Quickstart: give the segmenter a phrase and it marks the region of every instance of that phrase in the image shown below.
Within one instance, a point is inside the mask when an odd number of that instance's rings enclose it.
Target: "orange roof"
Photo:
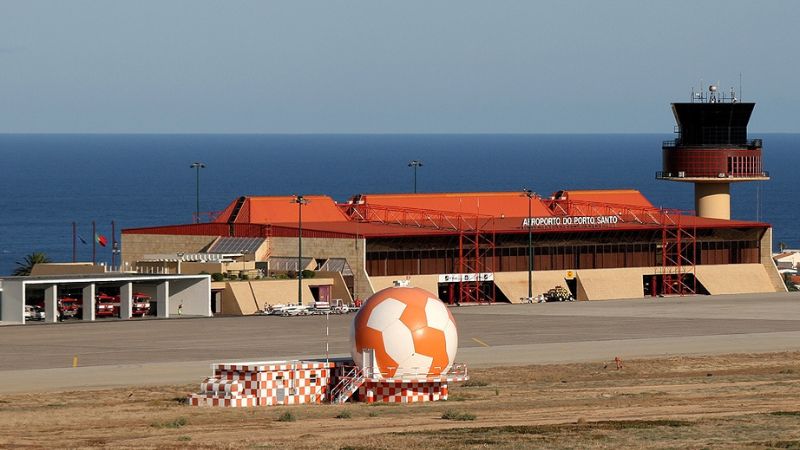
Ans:
[[[603,203],[617,205],[628,205],[640,207],[654,207],[647,198],[637,190],[629,189],[621,189],[617,190],[582,190],[560,191],[560,198],[576,201],[585,201]]]
[[[527,232],[522,219],[528,216],[528,198],[520,192],[474,192],[470,193],[368,194],[355,196],[349,203],[338,204],[329,196],[305,196],[310,202],[303,207],[303,229],[312,232],[340,236],[405,237],[425,235],[442,235],[458,233],[453,227],[453,219],[479,215],[493,217],[489,226],[497,233],[518,233]],[[229,204],[213,224],[200,224],[123,230],[127,233],[153,234],[230,233],[227,224],[233,215],[233,222],[242,227],[241,235],[263,236],[267,225],[280,228],[280,232],[291,235],[298,222],[298,206],[293,202],[294,196],[240,197]],[[558,191],[551,197],[557,200],[568,200],[566,207],[577,202],[589,202],[600,211],[604,204],[612,206],[607,214],[612,214],[615,206],[630,206],[634,208],[653,208],[652,204],[637,190],[608,190],[582,191]],[[681,219],[683,226],[703,228],[755,227],[770,227],[764,223],[704,218],[684,215]],[[369,222],[350,220],[342,209],[351,209],[353,203],[373,208],[377,215]],[[551,199],[535,197],[531,202],[533,217],[552,217],[565,211],[550,211]],[[626,222],[620,215],[621,222],[607,229],[624,230],[652,229],[657,223],[642,223],[638,220]],[[592,227],[582,228],[572,226],[560,228],[540,228],[534,232],[560,232],[597,229]],[[430,211],[444,212],[444,217],[430,216]],[[418,221],[424,222],[431,226],[420,226]],[[397,224],[404,221],[412,227]],[[386,217],[381,216],[384,207]]]
[[[497,217],[528,217],[528,198],[520,192],[476,192],[474,193],[437,193],[415,194],[366,194],[360,197],[368,204],[402,208],[414,208],[458,213],[468,215],[473,214],[489,215]],[[537,199],[533,199],[532,206],[532,216],[550,216],[550,211]]]
[[[246,197],[235,219],[235,223],[254,223],[261,224],[298,223],[298,205],[293,202],[295,196],[277,196],[275,197]],[[322,195],[303,196],[309,202],[302,207],[303,222],[344,222],[348,220],[331,197]],[[237,199],[227,206],[223,212],[214,222],[227,223],[239,199]]]
[[[528,216],[528,198],[520,192],[488,192],[397,194],[365,194],[354,197],[351,201],[389,208],[409,208],[434,211],[440,211],[467,216],[472,215],[492,216],[498,219],[507,218],[520,218]],[[298,219],[297,205],[292,202],[293,196],[250,196],[237,199],[230,203],[215,221],[219,223],[227,223],[236,210],[238,203],[242,203],[235,217],[234,223],[279,224],[296,224]],[[559,191],[553,195],[560,199],[649,208],[653,205],[637,190],[577,190],[575,191]],[[303,221],[309,223],[346,223],[348,219],[341,209],[331,197],[322,195],[305,197],[310,201],[303,208]],[[553,215],[546,202],[550,199],[535,197],[531,203],[531,215],[535,217],[545,217]]]

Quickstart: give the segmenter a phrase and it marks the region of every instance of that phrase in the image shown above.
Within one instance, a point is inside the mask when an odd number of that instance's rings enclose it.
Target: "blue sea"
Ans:
[[[89,244],[78,244],[78,260],[91,260],[91,221],[97,222],[98,232],[110,238],[112,220],[121,228],[191,222],[195,206],[195,171],[188,166],[196,160],[206,164],[200,175],[201,211],[219,211],[239,195],[328,194],[341,201],[357,193],[412,191],[413,175],[407,161],[419,158],[423,163],[418,172],[419,192],[456,191],[518,190],[526,186],[543,195],[562,189],[636,188],[642,191],[655,205],[683,209],[693,209],[692,185],[657,181],[654,175],[661,165],[661,141],[673,136],[656,134],[484,135],[0,135],[0,275],[9,274],[24,255],[40,250],[56,261],[72,260],[71,223],[78,222],[78,232]],[[733,218],[766,221],[774,225],[774,245],[781,241],[794,248],[800,247],[797,202],[796,151],[800,144],[800,134],[753,134],[764,139],[765,166],[773,178],[770,182],[733,185]],[[111,249],[98,247],[98,260],[111,262]]]

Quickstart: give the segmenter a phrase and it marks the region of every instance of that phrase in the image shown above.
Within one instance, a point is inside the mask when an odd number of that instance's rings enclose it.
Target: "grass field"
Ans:
[[[196,390],[198,385],[35,394],[0,395],[0,447],[17,448],[111,447],[116,448],[353,448],[365,449],[440,448],[763,448],[800,449],[800,353],[682,357],[626,361],[619,371],[613,362],[481,369],[471,371],[472,381],[451,388],[450,401],[415,405],[370,405],[359,404],[239,409],[196,408],[185,405],[185,395]]]

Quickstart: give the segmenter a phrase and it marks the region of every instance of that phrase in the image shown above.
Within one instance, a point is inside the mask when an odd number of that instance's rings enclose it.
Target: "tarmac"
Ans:
[[[457,360],[472,367],[576,362],[611,361],[617,356],[623,359],[683,355],[800,351],[800,293],[712,296],[518,305],[466,306],[451,308],[459,328],[459,350]],[[0,375],[5,380],[0,386],[0,393],[78,390],[110,387],[198,383],[209,374],[211,362],[323,358],[349,355],[349,330],[353,315],[330,315],[327,325],[325,316],[281,317],[263,316],[114,321],[92,323],[70,322],[55,324],[0,327]]]

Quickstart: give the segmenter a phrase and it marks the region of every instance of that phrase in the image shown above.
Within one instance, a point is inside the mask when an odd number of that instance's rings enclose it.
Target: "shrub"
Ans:
[[[292,412],[288,411],[287,411],[277,417],[277,421],[282,422],[292,422],[296,421],[296,417],[295,416]]]
[[[466,421],[471,421],[476,419],[476,415],[471,413],[458,411],[454,410],[446,410],[440,418],[447,420]]]
[[[292,270],[288,270],[290,271],[287,271],[286,276],[290,279],[296,279],[297,277],[297,271]]]
[[[158,422],[151,424],[152,427],[157,428],[179,428],[187,425],[188,421],[184,416],[169,422]]]
[[[246,274],[242,274],[240,277],[241,280],[249,280],[249,276]]]
[[[335,418],[340,419],[349,419],[352,417],[351,412],[347,410],[344,410],[335,416]]]
[[[228,278],[231,280],[237,280],[238,278],[236,274],[228,274]]]
[[[224,279],[224,275],[221,273],[214,273],[210,275],[212,280],[217,282],[225,280]]]
[[[302,273],[303,278],[306,279],[310,279],[315,277],[316,272],[315,272],[311,270],[303,270]]]

